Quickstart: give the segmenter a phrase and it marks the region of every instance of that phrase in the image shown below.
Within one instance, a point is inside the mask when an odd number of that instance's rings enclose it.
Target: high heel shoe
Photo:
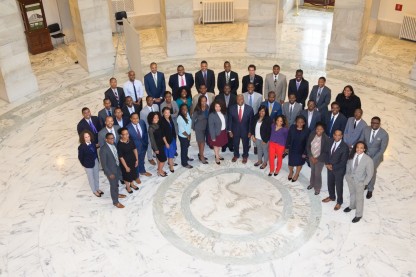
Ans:
[[[167,174],[166,173],[162,174],[158,172],[157,175],[161,177],[167,177]]]
[[[220,157],[219,160],[222,161],[225,159],[222,157]]]
[[[280,173],[278,172],[274,172],[274,174],[272,175],[276,176]]]
[[[174,169],[170,169],[170,172],[173,173],[176,171]]]
[[[215,160],[216,164],[219,165],[220,165],[220,161]]]
[[[274,173],[269,173],[268,176],[272,176],[273,174]]]
[[[202,164],[207,164],[209,163],[205,160],[203,160],[199,159]]]
[[[130,192],[126,186],[126,191],[130,194],[134,193],[133,192],[130,187]]]
[[[136,186],[131,185],[130,188],[135,189],[133,190],[138,190],[140,189]]]

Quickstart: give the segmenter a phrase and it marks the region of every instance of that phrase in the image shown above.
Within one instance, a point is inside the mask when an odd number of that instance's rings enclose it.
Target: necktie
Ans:
[[[375,137],[375,130],[373,130],[372,135],[370,141],[370,143],[372,143]]]
[[[249,104],[252,108],[253,106],[253,104],[252,95],[249,95]]]
[[[317,104],[321,95],[322,89],[322,88],[319,88],[318,91],[316,100]]]
[[[134,91],[135,97],[136,97],[136,101],[138,101],[138,97],[136,89],[134,84],[134,80],[132,83]]]
[[[226,107],[228,108],[229,103],[229,99],[230,97],[228,94],[226,97],[225,95]]]
[[[334,121],[334,116],[332,115],[329,126],[330,128],[329,129],[329,133],[331,133]]]
[[[355,158],[355,160],[353,168],[355,171],[358,166],[359,161],[358,154]]]
[[[153,113],[153,109],[152,106],[149,107],[151,113],[152,111]]]
[[[112,116],[111,110],[108,110],[108,116]]]
[[[293,105],[290,105],[289,112],[289,119],[291,122],[293,110]]]
[[[185,77],[181,76],[181,85],[182,87],[186,85],[185,84],[184,78]]]
[[[275,75],[274,82],[275,87],[276,87],[277,81],[277,75]]]
[[[111,145],[110,148],[113,153],[114,156],[116,161],[117,166],[119,166],[119,160],[118,156],[117,151],[114,145]]]
[[[204,83],[206,86],[207,80],[207,72],[205,71],[203,73]]]
[[[298,89],[299,91],[300,82],[296,82],[297,91]]]
[[[114,89],[113,91],[117,101],[119,101],[119,97],[117,91],[117,89]]]
[[[135,127],[137,134],[138,138],[141,139],[141,135],[138,129],[137,125],[135,125]]]
[[[229,76],[229,72],[226,72],[226,82],[228,85],[230,80]]]
[[[250,83],[254,83],[254,77],[251,77],[250,75]]]
[[[242,120],[242,108],[240,105],[238,114],[239,122],[243,121]]]
[[[155,74],[153,74],[153,78],[155,83],[155,87],[157,88],[157,73]]]
[[[336,149],[336,142],[334,142],[334,145],[331,152],[331,156],[332,156]]]
[[[91,120],[92,119],[88,120],[89,125],[94,133],[98,133],[98,132],[92,122]]]
[[[272,103],[269,103],[269,110],[268,108],[269,117],[271,115],[273,106],[272,107]]]
[[[355,119],[354,124],[354,130],[356,127],[357,121]]]

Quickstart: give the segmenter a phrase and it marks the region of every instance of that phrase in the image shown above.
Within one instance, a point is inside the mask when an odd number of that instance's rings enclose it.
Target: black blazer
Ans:
[[[265,116],[262,122],[260,129],[260,133],[262,141],[266,143],[270,140],[271,132],[271,127],[272,121],[270,117],[269,116]],[[251,134],[255,136],[255,130],[257,122],[258,122],[259,116],[260,115],[256,114],[253,119],[251,123]]]
[[[123,109],[122,107],[123,117],[125,117],[129,120],[127,121],[130,122],[130,113],[128,108],[127,105],[124,105]],[[140,105],[133,104],[134,110],[134,112],[140,115],[140,110],[141,112],[142,108]]]
[[[79,145],[78,150],[78,158],[82,166],[86,168],[93,168],[95,165],[95,161],[98,157],[97,152],[95,145],[90,146],[86,146],[88,145],[84,143]]]
[[[328,157],[328,151],[330,143],[330,140],[328,136],[324,133],[322,134],[321,143],[321,151],[319,156],[318,157],[318,161],[326,163],[325,162],[327,161]],[[316,132],[311,132],[308,139],[306,147],[307,156],[310,158],[311,157],[313,157],[311,148],[311,144],[316,135]]]
[[[347,119],[343,114],[339,112],[338,115],[338,116],[334,122],[333,123],[332,129],[330,129],[330,123],[332,115],[332,111],[328,111],[326,117],[325,116],[326,122],[326,127],[325,131],[327,135],[331,138],[336,130],[341,130],[344,134],[345,126],[346,128]]]
[[[207,88],[207,92],[210,92],[215,93],[215,74],[213,70],[207,69],[207,80],[206,84],[201,70],[195,73],[195,85],[197,89],[198,91],[200,87],[200,85],[205,84]]]
[[[306,108],[305,103],[309,93],[309,82],[303,78],[300,84],[299,89],[297,89],[296,84],[296,77],[295,79],[291,79],[289,82],[288,89],[288,95],[293,94],[295,94],[297,100],[295,101],[301,104],[302,104],[304,110]]]
[[[171,140],[176,139],[176,133],[175,126],[173,123],[172,118],[169,123],[162,115],[159,125],[162,131],[162,136],[165,137],[169,145],[173,141]],[[172,129],[171,127],[172,125]]]
[[[360,108],[361,108],[361,102],[359,97],[354,94],[353,94],[347,99],[343,93],[339,93],[336,98],[336,102],[338,102],[340,106],[340,113],[342,113],[347,119],[354,116],[355,109]]]
[[[181,97],[176,95],[178,90],[181,86],[178,80],[178,73],[177,73],[170,76],[168,84],[172,90],[173,96],[175,101],[178,97]],[[194,84],[194,79],[191,73],[184,73],[186,84],[186,86],[190,91]],[[177,96],[176,98],[174,97]]]
[[[263,78],[260,76],[256,74],[254,77],[253,83],[255,88],[254,91],[263,95]],[[247,87],[250,82],[250,77],[251,76],[247,75],[243,77],[242,82],[242,91],[245,92],[247,91]]]
[[[238,75],[236,72],[232,71],[230,71],[230,80],[229,84],[231,87],[231,93],[235,95],[237,95],[237,91],[239,87],[239,82]],[[220,93],[223,93],[224,86],[226,85],[226,78],[225,71],[223,71],[218,74],[218,76],[217,87]]]
[[[119,96],[119,100],[117,102],[117,100],[114,93],[112,89],[110,88],[104,93],[104,97],[107,98],[109,98],[111,102],[111,106],[115,108],[116,107],[123,107],[125,102],[125,94],[123,88],[119,87],[117,87],[117,92]]]
[[[130,123],[130,119],[129,116],[124,116],[124,113],[123,115],[122,120],[123,123],[123,127],[125,127]],[[118,125],[119,127],[119,124],[116,118],[114,116],[114,125]]]
[[[91,120],[97,132],[93,132],[95,131],[93,130],[85,119],[81,119],[77,126],[77,128],[78,136],[82,131],[86,130],[89,130],[94,136],[94,143],[97,144],[98,144],[98,133],[101,129],[102,127],[97,116],[91,116]]]
[[[230,97],[229,102],[227,109],[228,111],[228,108],[232,106],[237,104],[236,99],[236,95],[230,93]],[[225,100],[225,94],[223,93],[221,93],[214,98],[218,101],[224,101],[224,103],[226,103]]]
[[[349,149],[346,143],[342,140],[341,141],[338,146],[334,153],[331,156],[331,149],[333,145],[334,141],[333,139],[330,139],[327,151],[328,153],[328,158],[327,156],[326,164],[331,164],[334,172],[335,171],[341,173],[345,173],[347,163],[349,154]]]

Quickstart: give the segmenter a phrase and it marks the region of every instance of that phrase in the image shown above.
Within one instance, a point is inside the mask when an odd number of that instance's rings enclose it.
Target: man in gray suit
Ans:
[[[355,148],[351,154],[350,153],[350,158],[347,164],[346,174],[345,177],[347,181],[350,193],[350,203],[349,207],[345,208],[344,212],[349,213],[352,209],[356,209],[356,213],[354,218],[351,222],[355,223],[359,221],[363,215],[364,197],[364,189],[365,185],[370,181],[373,175],[374,167],[373,160],[368,155],[364,153],[367,147],[362,141],[356,142]]]
[[[314,101],[313,100],[309,100],[307,104],[307,109],[301,111],[300,115],[304,116],[304,117],[306,120],[306,124],[310,131],[312,131],[314,130],[317,123],[321,121],[321,116],[320,112],[316,110],[316,105]]]
[[[147,130],[149,126],[147,118],[149,113],[152,112],[159,112],[159,107],[156,103],[155,105],[154,102],[153,97],[149,96],[147,96],[146,99],[147,106],[143,107],[143,108],[140,112],[140,119],[141,119],[145,122],[146,126]],[[153,158],[153,152],[150,143],[148,145],[147,156],[148,160],[151,165],[156,165],[156,163]]]
[[[107,116],[114,116],[114,107],[111,107],[111,102],[109,98],[105,98],[103,101],[104,108],[98,112],[98,116],[101,126],[104,126],[105,122]]]
[[[331,100],[331,90],[326,86],[325,85],[326,81],[326,77],[320,77],[318,81],[318,85],[313,86],[313,87],[310,94],[309,100],[314,100],[316,104],[317,110],[321,113],[322,119],[325,123],[326,116],[328,111],[328,106]]]
[[[367,154],[373,159],[374,167],[374,172],[372,178],[366,187],[368,190],[366,197],[369,200],[372,196],[376,179],[377,169],[380,164],[383,160],[383,156],[386,149],[388,145],[389,137],[388,133],[384,129],[380,127],[381,120],[378,116],[371,118],[371,127],[369,126],[364,129],[360,138],[360,140],[365,142],[368,146],[368,150]]]
[[[343,137],[344,141],[349,146],[350,150],[360,138],[363,131],[367,126],[367,124],[362,118],[362,116],[363,112],[361,108],[357,108],[354,113],[354,117],[352,117],[348,118]]]
[[[106,141],[106,135],[107,133],[111,133],[113,134],[115,138],[114,140],[114,144],[117,145],[119,138],[118,130],[120,129],[120,126],[116,125],[114,125],[114,121],[113,117],[109,116],[107,116],[105,120],[105,126],[99,131],[98,136],[98,143],[101,148],[105,143]]]
[[[290,94],[289,97],[289,102],[284,103],[282,107],[283,115],[286,116],[287,120],[288,120],[289,126],[295,123],[295,120],[302,110],[303,109],[301,104],[296,102],[296,98],[295,94]]]
[[[274,91],[276,94],[276,101],[280,103],[282,105],[285,101],[286,92],[287,88],[287,80],[285,75],[280,73],[280,66],[278,65],[274,65],[273,68],[273,73],[266,74],[264,92],[264,95],[265,100],[267,95],[270,91]]]
[[[247,86],[247,92],[245,92],[243,93],[244,99],[244,103],[245,103],[253,108],[254,114],[255,116],[258,112],[258,110],[262,102],[262,95],[258,93],[255,93],[254,89],[255,87],[253,83],[249,83]]]
[[[118,198],[125,198],[126,196],[118,193],[118,182],[122,179],[122,175],[119,164],[120,166],[119,158],[117,152],[116,146],[114,144],[114,135],[109,132],[106,136],[106,143],[101,147],[99,155],[100,155],[100,159],[101,163],[104,173],[107,177],[110,184],[110,192],[114,207],[115,206],[118,208],[125,208],[118,200]]]

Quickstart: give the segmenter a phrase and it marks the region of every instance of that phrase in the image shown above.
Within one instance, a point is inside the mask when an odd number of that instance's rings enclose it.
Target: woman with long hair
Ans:
[[[163,138],[163,134],[162,130],[160,126],[160,114],[157,112],[150,112],[147,119],[149,124],[149,128],[148,131],[151,145],[152,149],[155,153],[157,158],[157,175],[162,177],[166,177],[167,173],[163,169],[165,163],[167,159],[164,148],[165,144]]]
[[[186,168],[190,169],[193,168],[188,162],[188,161],[192,161],[194,159],[189,159],[188,154],[188,149],[190,145],[192,120],[188,112],[188,107],[186,104],[182,104],[179,108],[179,114],[177,122],[178,124],[178,136],[181,148],[181,165]]]
[[[359,97],[355,95],[352,85],[348,85],[344,87],[343,92],[338,94],[335,101],[339,103],[340,109],[340,113],[342,113],[347,119],[354,116],[354,113],[357,108],[361,108],[361,102]]]
[[[277,176],[279,173],[282,166],[283,156],[285,151],[285,147],[288,134],[288,127],[287,129],[288,123],[286,117],[283,115],[278,115],[275,119],[271,127],[271,133],[269,143],[269,159],[270,167],[268,176],[273,176],[271,175]],[[277,163],[275,168],[275,161],[277,158]]]
[[[213,147],[215,155],[215,160],[218,165],[220,164],[220,160],[224,160],[220,155],[220,149],[228,143],[227,122],[227,115],[225,102],[216,100],[212,103],[208,120],[209,133],[208,138],[208,143]]]
[[[208,163],[204,155],[204,151],[207,134],[208,121],[209,111],[209,107],[207,104],[207,100],[206,96],[199,96],[197,104],[192,115],[192,128],[195,132],[196,139],[198,146],[199,152],[198,156],[201,163],[208,164]]]
[[[261,105],[258,110],[258,113],[254,117],[252,121],[251,130],[251,134],[252,134],[251,138],[257,149],[258,161],[253,166],[260,166],[260,170],[266,168],[268,162],[269,156],[269,142],[271,134],[271,120],[268,114],[268,110],[265,105]]]
[[[120,166],[124,183],[126,185],[126,189],[129,194],[134,192],[130,189],[138,190],[139,188],[135,186],[134,182],[137,178],[138,156],[138,152],[135,145],[133,141],[129,139],[129,133],[127,128],[123,127],[118,130],[120,138],[117,144],[117,150],[120,162]]]

